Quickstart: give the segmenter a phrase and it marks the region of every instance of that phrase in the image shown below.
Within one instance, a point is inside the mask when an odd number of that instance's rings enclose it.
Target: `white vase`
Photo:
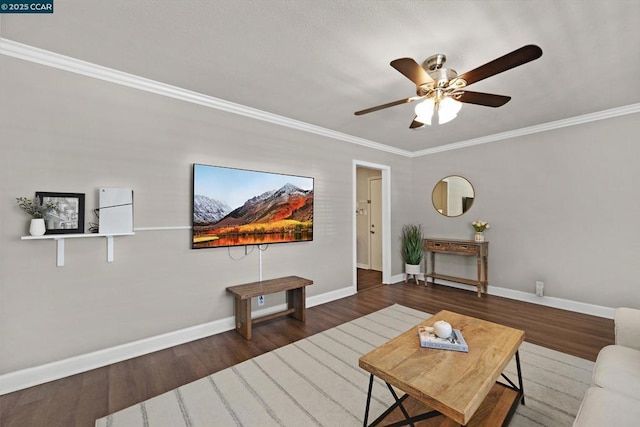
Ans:
[[[474,236],[474,240],[477,242],[484,242],[485,239],[483,233],[481,232],[476,232]]]
[[[405,264],[405,273],[407,274],[416,275],[420,274],[421,266],[419,265]]]
[[[32,218],[30,224],[29,231],[30,235],[35,236],[40,236],[44,235],[46,230],[45,225],[44,219],[42,218]]]
[[[416,265],[408,264],[405,263],[405,284],[410,276],[413,276],[414,282],[415,280],[416,285],[419,285],[419,280],[418,278],[420,274],[420,265]]]

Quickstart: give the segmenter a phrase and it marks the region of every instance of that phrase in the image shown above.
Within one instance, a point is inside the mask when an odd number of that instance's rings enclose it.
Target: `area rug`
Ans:
[[[97,420],[96,427],[114,427],[289,426],[361,426],[363,422],[369,374],[357,366],[359,357],[431,316],[426,313],[399,305],[389,307],[272,351]],[[510,426],[571,426],[585,392],[591,381],[593,362],[524,342],[520,349],[520,354],[526,401],[526,406],[520,405],[511,421]],[[374,384],[369,420],[376,419],[394,400],[382,381],[377,380]],[[514,360],[505,371],[510,378],[517,378]]]

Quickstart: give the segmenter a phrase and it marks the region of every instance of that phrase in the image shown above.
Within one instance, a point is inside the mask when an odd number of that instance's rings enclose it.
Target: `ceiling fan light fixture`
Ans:
[[[462,107],[462,103],[452,98],[445,96],[436,103],[435,99],[431,97],[416,105],[415,110],[416,117],[415,120],[426,125],[431,125],[433,117],[437,114],[437,118],[438,124],[445,124],[456,118],[458,113]]]
[[[447,123],[456,118],[458,113],[462,107],[462,103],[454,99],[449,97],[444,97],[438,104],[438,123],[441,124]]]
[[[410,125],[409,129],[419,129],[431,124],[435,115],[439,125],[452,121],[457,115],[461,108],[461,102],[489,107],[499,107],[510,101],[511,97],[486,93],[467,91],[466,87],[472,84],[535,60],[542,56],[542,49],[535,45],[527,45],[522,47],[460,75],[454,70],[444,67],[447,57],[443,54],[433,55],[423,62],[422,66],[413,59],[405,57],[392,60],[390,65],[416,85],[416,96],[402,99],[355,112],[357,116],[423,99],[415,108],[416,116]]]
[[[435,106],[435,102],[433,98],[428,98],[423,101],[417,104],[415,108],[415,112],[416,116],[415,120],[422,123],[426,125],[431,125],[432,118]]]

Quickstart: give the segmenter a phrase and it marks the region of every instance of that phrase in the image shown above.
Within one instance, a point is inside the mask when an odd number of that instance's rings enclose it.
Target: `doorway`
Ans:
[[[389,181],[390,171],[388,166],[354,161],[354,208],[355,212],[354,223],[354,284],[355,292],[389,283],[390,279],[390,211],[389,205],[390,195],[390,188]]]

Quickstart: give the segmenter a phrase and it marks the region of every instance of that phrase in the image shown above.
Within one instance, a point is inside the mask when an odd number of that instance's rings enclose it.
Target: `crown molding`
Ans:
[[[640,103],[583,115],[482,137],[443,145],[413,152],[325,128],[203,94],[77,59],[0,37],[0,54],[120,85],[195,104],[306,132],[406,157],[414,158],[443,152],[561,128],[640,112]]]
[[[282,126],[362,146],[407,157],[411,157],[411,152],[307,123],[203,94],[102,66],[21,43],[5,38],[0,38],[0,54],[93,78],[163,96],[183,101]]]
[[[519,129],[453,143],[428,149],[412,152],[410,157],[418,157],[473,146],[536,133],[597,121],[640,112],[640,103],[636,103],[627,106],[619,107],[583,115]]]

